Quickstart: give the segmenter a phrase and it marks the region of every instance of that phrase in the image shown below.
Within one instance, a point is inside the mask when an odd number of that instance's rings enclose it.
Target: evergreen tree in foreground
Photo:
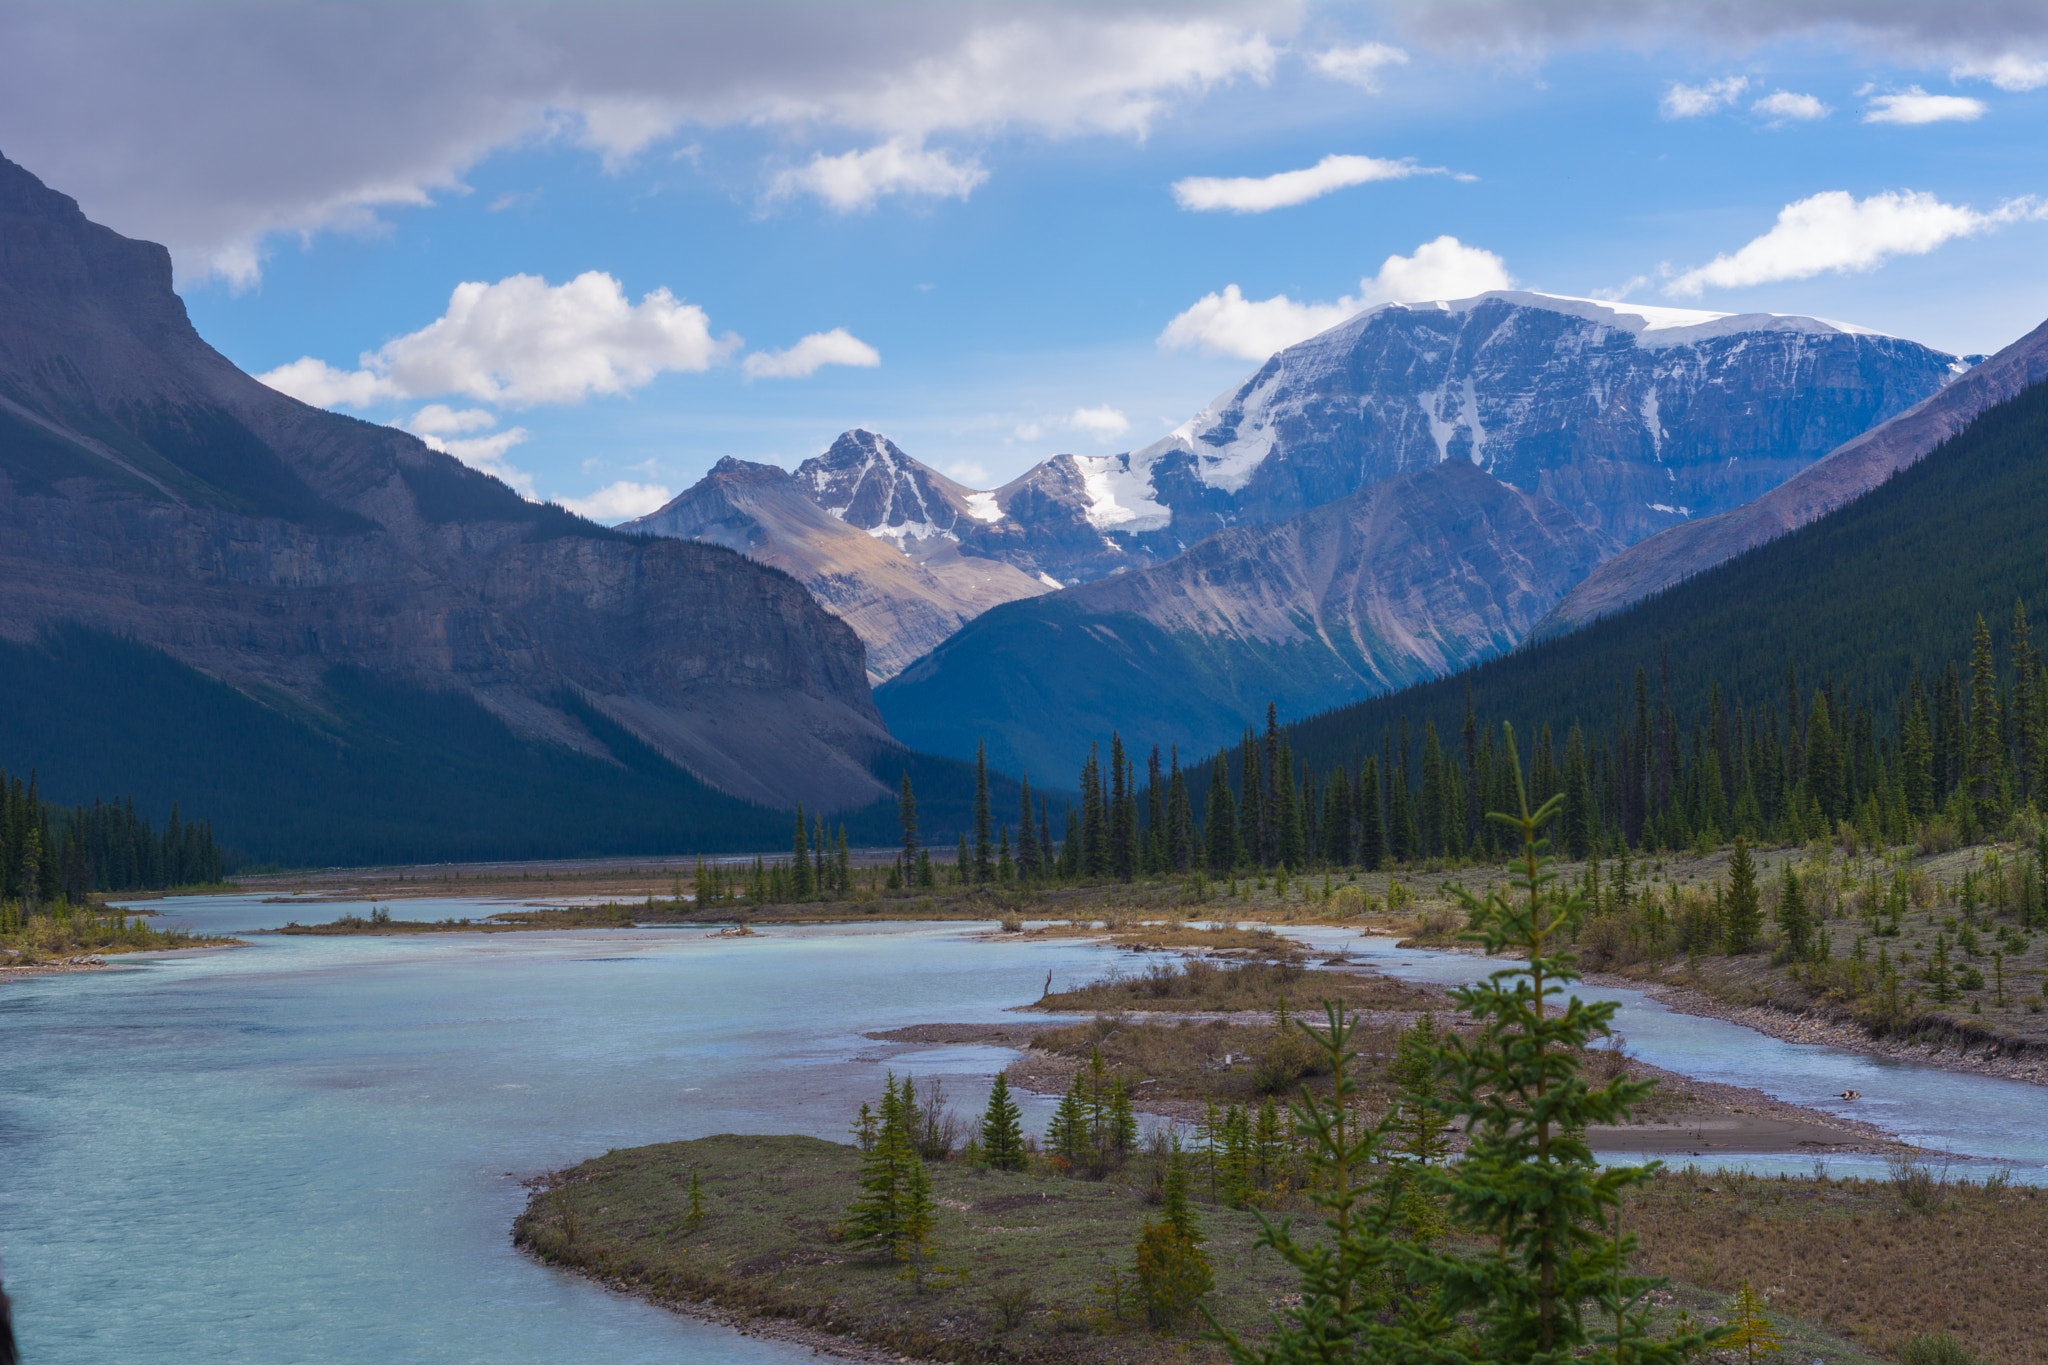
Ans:
[[[1021,1124],[1021,1112],[1010,1096],[1005,1075],[997,1072],[980,1128],[980,1141],[987,1164],[999,1170],[1016,1171],[1024,1169],[1026,1161]]]
[[[1661,1281],[1626,1273],[1635,1237],[1610,1235],[1605,1227],[1624,1190],[1651,1178],[1654,1167],[1601,1170],[1582,1136],[1588,1125],[1620,1122],[1652,1084],[1619,1078],[1593,1091],[1578,1073],[1577,1056],[1606,1029],[1616,1006],[1555,999],[1574,978],[1574,959],[1558,947],[1585,914],[1581,894],[1557,887],[1541,832],[1563,804],[1562,794],[1529,812],[1510,730],[1505,733],[1518,815],[1488,817],[1520,837],[1521,854],[1512,890],[1458,896],[1489,955],[1520,951],[1528,958],[1452,995],[1480,1027],[1470,1039],[1451,1034],[1438,1046],[1439,1073],[1447,1087],[1440,1112],[1467,1132],[1470,1143],[1458,1164],[1405,1174],[1441,1204],[1449,1226],[1464,1237],[1441,1244],[1413,1237],[1403,1225],[1401,1190],[1384,1176],[1364,1189],[1353,1183],[1384,1152],[1389,1122],[1360,1131],[1351,1108],[1354,1023],[1337,1003],[1327,1004],[1328,1030],[1306,1034],[1330,1059],[1334,1084],[1329,1096],[1305,1096],[1294,1108],[1316,1172],[1310,1186],[1332,1235],[1320,1246],[1296,1240],[1286,1225],[1266,1224],[1260,1240],[1302,1271],[1302,1301],[1279,1317],[1274,1333],[1255,1349],[1224,1333],[1237,1365],[1375,1365],[1379,1362],[1429,1362],[1433,1365],[1565,1365],[1566,1361],[1669,1365],[1693,1358],[1725,1331],[1653,1338],[1641,1306]]]

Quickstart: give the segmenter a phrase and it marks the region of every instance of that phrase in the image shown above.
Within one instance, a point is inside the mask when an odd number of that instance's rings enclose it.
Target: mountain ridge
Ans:
[[[1537,639],[1557,634],[1598,619],[1815,520],[1884,482],[1959,432],[1984,411],[2048,377],[2048,321],[1978,364],[1941,391],[1847,442],[1778,487],[1747,504],[1720,515],[1671,528],[1622,552],[1574,588],[1531,633]]]
[[[861,642],[790,577],[717,547],[619,534],[518,494],[402,432],[305,406],[242,373],[198,336],[172,286],[168,253],[90,222],[69,198],[0,157],[0,568],[11,588],[0,603],[0,635],[20,643],[72,624],[152,646],[253,696],[287,697],[314,715],[332,711],[325,679],[336,666],[362,667],[417,688],[459,692],[520,734],[612,762],[610,749],[558,696],[565,694],[715,788],[762,805],[849,809],[887,796],[869,761],[894,747],[868,695]]]

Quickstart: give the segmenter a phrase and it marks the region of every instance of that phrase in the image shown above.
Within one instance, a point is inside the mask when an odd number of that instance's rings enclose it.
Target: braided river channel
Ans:
[[[0,1253],[29,1365],[100,1365],[117,1361],[534,1363],[792,1365],[810,1351],[692,1321],[530,1262],[508,1240],[530,1178],[612,1148],[726,1132],[794,1132],[841,1139],[857,1106],[879,1093],[884,1067],[942,1079],[959,1109],[978,1109],[1006,1049],[878,1045],[863,1033],[928,1022],[999,1022],[1008,1008],[1106,973],[1122,955],[1080,940],[1021,942],[956,923],[771,929],[751,938],[713,938],[701,929],[636,929],[399,937],[252,937],[249,947],[118,961],[116,970],[30,978],[0,985]],[[1624,1002],[1618,1027],[1637,1056],[1678,1071],[1860,1116],[2024,1181],[2048,1177],[2048,1089],[1777,1041],[1732,1024],[1676,1014],[1632,991],[1585,989]],[[1413,952],[1337,929],[1299,935],[1409,978],[1461,982],[1498,966],[1471,957]],[[257,931],[308,909],[219,896],[166,903],[166,917],[208,932]],[[501,906],[409,900],[407,918],[480,917]],[[1023,1096],[1027,1130],[1041,1131],[1051,1102]],[[1847,1088],[1868,1096],[1852,1111],[1826,1098]],[[1778,1165],[1807,1171],[1813,1159],[1789,1154]],[[324,904],[318,918],[370,908]]]

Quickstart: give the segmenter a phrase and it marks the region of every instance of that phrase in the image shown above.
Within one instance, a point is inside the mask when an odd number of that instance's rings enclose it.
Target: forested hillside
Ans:
[[[1810,711],[1816,687],[1832,692],[1836,717],[1866,708],[1881,731],[1893,724],[1917,677],[1930,698],[1962,686],[1947,670],[1966,674],[1975,620],[1980,615],[2003,636],[2018,603],[2048,601],[2048,547],[2040,528],[2048,506],[2048,385],[2040,385],[1991,410],[1926,459],[1836,513],[1579,632],[1517,651],[1460,674],[1301,721],[1287,731],[1294,748],[1314,772],[1380,752],[1405,719],[1416,743],[1430,727],[1448,742],[1463,728],[1468,706],[1485,721],[1510,720],[1528,737],[1547,725],[1560,740],[1577,724],[1590,734],[1634,723],[1639,671],[1650,706],[1677,716],[1687,735],[1710,714],[1716,692],[1727,713]],[[2001,688],[2017,685],[2009,642],[2001,637],[1993,651]]]
[[[706,786],[567,693],[558,699],[612,755],[611,761],[514,733],[466,695],[410,689],[359,670],[336,668],[324,680],[331,721],[279,695],[269,707],[153,649],[78,628],[53,631],[33,646],[0,641],[0,753],[14,770],[40,772],[43,796],[66,806],[116,792],[130,794],[142,810],[165,810],[175,801],[211,820],[221,842],[251,862],[301,866],[386,862],[774,850],[788,845],[792,815],[747,804]],[[914,776],[933,832],[956,833],[969,818],[974,784],[972,765],[887,749],[873,760],[875,777],[893,787],[906,769]],[[894,842],[894,804],[887,799],[839,817],[854,843]]]
[[[1206,755],[1184,770],[1167,754],[1163,781],[1105,783],[1092,755],[1083,766],[1084,810],[1076,814],[1082,866],[1154,868],[1364,864],[1495,852],[1483,811],[1510,808],[1512,775],[1500,742],[1502,721],[1517,727],[1523,775],[1537,801],[1562,792],[1567,803],[1559,841],[1574,856],[1623,843],[1657,848],[1720,843],[1738,834],[1786,842],[1829,835],[1847,821],[1865,842],[1946,841],[2001,827],[2012,812],[2048,797],[2048,684],[2024,605],[2048,600],[2048,546],[2038,528],[2048,504],[2048,384],[1993,409],[1927,459],[1839,512],[1592,627],[1442,680],[1281,728],[1273,718],[1226,755]]]

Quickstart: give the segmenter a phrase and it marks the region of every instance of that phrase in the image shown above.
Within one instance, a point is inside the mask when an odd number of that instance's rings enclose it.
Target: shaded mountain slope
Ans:
[[[771,852],[789,846],[791,814],[739,801],[700,782],[571,695],[556,700],[607,747],[603,758],[519,734],[463,693],[424,691],[365,670],[338,666],[322,678],[319,713],[276,693],[259,700],[145,646],[67,625],[28,645],[0,640],[0,752],[22,771],[38,771],[44,797],[62,805],[122,792],[158,820],[177,802],[185,817],[210,819],[222,842],[248,861],[295,866],[692,852]],[[869,765],[875,779],[893,789],[907,769],[916,787],[926,836],[946,843],[972,823],[972,766],[888,748]],[[899,832],[894,802],[883,800],[841,816],[855,845],[894,844]],[[1015,783],[996,775],[991,782],[1002,809],[1015,807]]]
[[[1570,593],[1536,629],[1539,636],[1565,631],[1605,615],[1810,522],[1875,487],[1967,426],[1979,413],[2048,377],[2048,322],[1975,367],[1949,387],[1847,443],[1770,492],[1732,511],[1667,529],[1610,560]]]
[[[893,746],[871,704],[859,639],[787,576],[718,547],[611,533],[553,507],[537,506],[403,433],[304,406],[244,375],[194,333],[173,290],[167,253],[88,222],[73,201],[0,159],[0,582],[0,637],[26,644],[52,628],[77,626],[146,643],[246,694],[349,734],[328,682],[336,670],[363,669],[394,688],[460,695],[499,719],[520,741],[557,744],[613,766],[631,766],[602,735],[619,731],[712,787],[753,803],[852,809],[887,795],[869,764]],[[290,769],[278,769],[279,792],[294,791]]]
[[[1284,523],[1223,531],[1167,563],[988,612],[875,694],[893,733],[911,746],[964,757],[986,736],[992,761],[1009,770],[1064,773],[1090,742],[1117,730],[1131,743],[1203,751],[1231,737],[1270,699],[1297,715],[1455,668],[1512,646],[1560,594],[1616,546],[1544,498],[1513,490],[1462,459],[1404,475]]]
[[[1467,672],[1330,712],[1293,726],[1295,747],[1318,768],[1380,750],[1383,733],[1406,717],[1415,736],[1428,720],[1449,735],[1462,726],[1468,689],[1480,714],[1510,718],[1527,733],[1546,723],[1561,733],[1576,721],[1605,725],[1623,703],[1615,689],[1643,668],[1655,698],[1666,686],[1677,715],[1699,715],[1715,682],[1730,690],[1728,704],[1785,706],[1788,666],[1796,670],[1804,707],[1824,674],[1884,710],[1894,705],[1913,676],[1951,658],[1979,612],[1996,626],[2010,620],[2015,599],[2048,602],[2048,563],[2040,528],[2048,513],[2048,384],[2037,384],[1979,415],[1966,429],[1875,489],[1807,525],[1580,630],[1530,645]]]
[[[878,535],[850,526],[812,500],[799,478],[777,467],[727,458],[720,461],[702,480],[658,510],[617,529],[722,545],[787,573],[808,588],[825,609],[851,625],[866,645],[868,677],[874,682],[886,680],[991,606],[1048,592],[1048,586],[997,560],[964,557],[949,536]],[[856,484],[855,495],[865,497],[872,488]]]

